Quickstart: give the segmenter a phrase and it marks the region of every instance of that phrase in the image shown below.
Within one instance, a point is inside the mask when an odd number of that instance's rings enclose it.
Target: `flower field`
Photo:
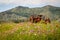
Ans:
[[[27,22],[23,22],[21,23],[1,23],[0,26],[0,40],[60,40],[60,23],[58,22],[47,23],[47,24],[41,22],[39,23],[33,23]]]

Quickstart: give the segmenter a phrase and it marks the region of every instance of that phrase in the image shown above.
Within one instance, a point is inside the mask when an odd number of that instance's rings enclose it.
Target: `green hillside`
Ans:
[[[0,21],[12,21],[17,20],[15,21],[19,20],[22,21],[20,20],[25,20],[29,18],[31,14],[32,15],[37,14],[37,15],[40,14],[44,15],[48,17],[52,20],[54,20],[58,19],[56,20],[60,19],[60,7],[50,6],[52,5],[46,5],[48,6],[41,7],[31,8],[20,6],[16,7],[6,11],[0,13]]]

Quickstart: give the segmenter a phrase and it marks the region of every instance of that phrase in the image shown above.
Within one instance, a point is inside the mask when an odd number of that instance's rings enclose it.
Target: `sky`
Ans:
[[[5,11],[18,6],[24,6],[32,8],[33,7],[42,7],[46,5],[51,5],[55,6],[60,7],[60,0],[0,0],[0,12]]]

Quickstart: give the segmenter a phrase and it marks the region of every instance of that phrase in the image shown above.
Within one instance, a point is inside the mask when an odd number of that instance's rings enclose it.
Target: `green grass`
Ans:
[[[4,36],[4,34],[4,33],[0,35],[0,40],[60,40],[60,24],[59,26],[60,23],[58,22],[53,22],[50,24],[38,23],[31,23],[28,22],[24,23],[19,23],[17,26],[18,28],[19,29],[14,32],[15,33],[11,33],[5,34],[7,36]],[[4,31],[12,29],[11,28],[10,29],[11,25],[13,25],[12,27],[14,28],[14,25],[17,25],[15,24],[14,23],[12,24],[9,24],[9,26],[7,30],[5,26],[3,26],[5,27],[1,29],[0,31],[3,30]],[[2,25],[6,25],[7,24],[2,24]],[[6,30],[3,29],[5,28]],[[19,26],[20,27],[18,27],[18,26]]]
[[[8,31],[9,30],[13,28],[15,28],[13,27],[17,24],[13,23],[1,23],[0,26],[0,32]]]

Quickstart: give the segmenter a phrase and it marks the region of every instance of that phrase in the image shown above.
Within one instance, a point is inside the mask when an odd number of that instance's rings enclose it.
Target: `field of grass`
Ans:
[[[50,23],[46,24],[42,23],[43,22],[37,23],[32,23],[28,22],[25,22],[21,23],[1,23],[0,26],[0,40],[60,40],[60,23],[58,22],[53,22],[49,24]]]

